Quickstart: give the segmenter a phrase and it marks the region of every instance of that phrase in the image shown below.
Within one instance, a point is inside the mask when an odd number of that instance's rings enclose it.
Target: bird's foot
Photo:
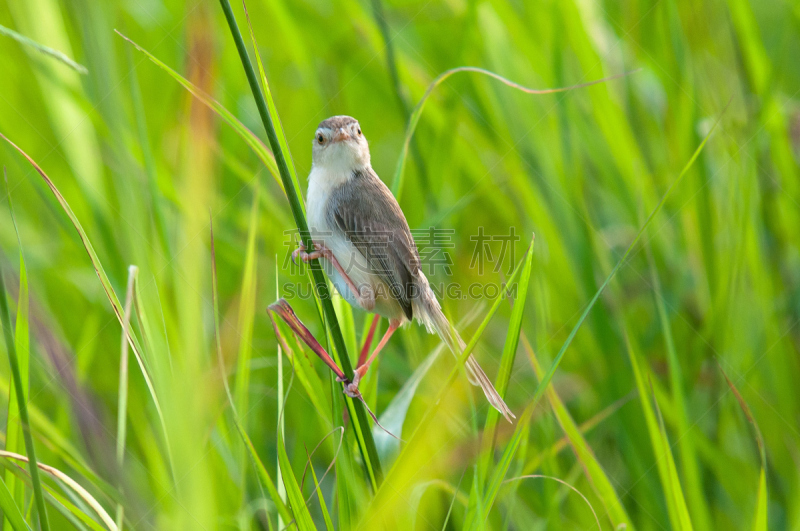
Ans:
[[[354,373],[353,381],[346,380],[348,379],[337,378],[337,381],[345,384],[344,386],[343,393],[348,396],[352,398],[361,398],[361,394],[359,388],[359,383],[363,376],[362,372],[366,373],[363,366],[356,369]]]
[[[297,258],[299,257],[302,261],[307,263],[311,260],[317,259],[323,257],[330,259],[333,256],[330,250],[323,245],[315,242],[313,245],[315,250],[311,252],[307,252],[304,244],[300,242],[297,248],[293,252],[291,256],[293,263],[297,264]]]

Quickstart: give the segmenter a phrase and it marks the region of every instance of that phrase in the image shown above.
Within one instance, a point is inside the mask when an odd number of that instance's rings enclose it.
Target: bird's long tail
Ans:
[[[465,350],[466,344],[455,329],[450,325],[424,275],[420,270],[419,276],[416,280],[419,292],[414,300],[414,314],[429,330],[438,334],[456,358]],[[516,417],[507,406],[473,355],[471,353],[465,363],[468,378],[471,384],[481,387],[489,403],[496,409],[510,422]]]

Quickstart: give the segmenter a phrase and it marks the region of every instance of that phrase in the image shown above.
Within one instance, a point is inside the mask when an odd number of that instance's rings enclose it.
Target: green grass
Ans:
[[[772,529],[799,529],[800,392],[800,70],[800,10],[791,3],[718,0],[703,2],[301,1],[241,2],[0,0],[0,157],[9,179],[0,197],[0,258],[8,310],[0,349],[1,503],[4,529],[46,528],[57,529],[597,529]],[[399,198],[426,261],[436,262],[425,228],[443,229],[450,270],[438,263],[428,279],[462,287],[444,292],[442,304],[518,418],[512,426],[498,417],[436,338],[415,325],[397,332],[362,384],[365,401],[399,442],[375,427],[360,402],[346,399],[328,367],[280,321],[273,326],[265,308],[283,296],[335,361],[349,375],[372,320],[334,296],[319,266],[290,268],[291,232],[305,229],[304,197],[315,124],[333,114],[353,114],[370,142],[373,167]],[[477,235],[507,235],[511,226],[518,237],[502,256],[498,239],[483,269],[474,264]],[[514,278],[507,297],[499,287]]]

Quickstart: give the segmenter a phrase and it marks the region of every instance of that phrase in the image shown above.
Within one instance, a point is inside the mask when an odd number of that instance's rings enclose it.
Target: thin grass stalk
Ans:
[[[283,361],[283,354],[280,341],[278,341],[277,350],[277,397],[278,417],[277,430],[279,430],[282,437],[286,437],[284,432],[285,421],[284,416],[280,414],[284,405]],[[280,458],[276,455],[277,485],[278,494],[285,504],[287,500],[285,486],[283,482]],[[276,258],[276,300],[280,295],[277,263],[277,255]],[[282,530],[285,524],[279,513],[278,518],[278,528]]]
[[[123,493],[122,484],[126,434],[129,372],[128,367],[129,347],[128,337],[134,297],[134,285],[139,269],[134,265],[130,265],[126,293],[126,299],[124,308],[123,331],[121,338],[121,347],[118,394],[117,427],[116,456],[117,471],[119,475],[118,484],[119,492]],[[124,505],[119,501],[116,508],[116,524],[119,530],[123,530],[124,514]]]
[[[294,219],[304,245],[310,250],[313,246],[300,198],[292,180],[285,154],[282,149],[264,96],[261,91],[259,83],[229,1],[219,0],[234,40],[271,147],[275,158]],[[309,263],[316,290],[322,306],[326,324],[330,332],[341,367],[345,374],[352,374],[352,368],[340,327],[333,306],[327,283],[318,260],[313,260]],[[351,413],[356,419],[359,447],[374,490],[381,483],[383,475],[374,440],[370,431],[367,416],[362,404],[356,400],[348,398],[346,402]]]
[[[4,35],[11,38],[19,43],[30,47],[41,53],[57,60],[83,75],[87,75],[88,71],[86,67],[76,62],[60,51],[39,43],[27,37],[4,26],[0,25],[0,34]]]
[[[29,466],[35,501],[42,531],[49,531],[50,527],[47,515],[39,472],[30,426],[26,397],[23,391],[23,386],[11,324],[2,268],[0,263],[0,318],[3,324],[3,329],[8,355],[18,399],[17,401],[24,439],[29,461]]]

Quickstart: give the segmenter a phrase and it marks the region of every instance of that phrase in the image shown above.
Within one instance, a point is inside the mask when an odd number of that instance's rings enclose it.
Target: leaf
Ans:
[[[312,463],[310,455],[308,457],[308,467],[310,470],[315,488],[323,515],[324,522],[328,531],[333,531],[334,529],[320,486]]]
[[[123,331],[121,338],[121,347],[119,377],[117,420],[117,434],[116,461],[119,475],[123,478],[123,472],[126,438],[127,416],[128,384],[128,351],[129,343],[127,339],[130,326],[130,321],[134,296],[134,286],[138,272],[138,267],[130,265],[124,310]],[[120,501],[117,505],[116,524],[119,528],[123,528],[124,516],[124,507]]]
[[[300,531],[316,531],[314,524],[305,502],[290,464],[286,450],[283,436],[280,430],[277,430],[278,444],[278,458],[281,470],[282,479],[286,489],[291,509],[294,515],[294,521]]]
[[[603,504],[614,529],[624,526],[628,530],[633,531],[634,527],[610,480],[583,436],[580,429],[575,423],[561,399],[553,386],[548,386],[547,396],[556,417],[578,460],[581,464],[590,483]],[[530,344],[525,340],[525,349],[536,374],[539,378],[542,373],[542,369]]]
[[[500,366],[496,380],[495,387],[503,399],[507,389],[518,347],[528,287],[531,273],[533,253],[532,249],[535,239],[535,234],[531,243],[531,249],[527,254],[521,274],[517,292],[517,296],[507,330]],[[494,408],[490,408],[487,414],[483,433],[481,437],[481,455],[478,462],[476,482],[479,486],[483,484],[494,455],[495,435],[499,414]],[[480,507],[482,498],[477,490],[473,490],[471,494],[470,506],[465,521],[464,528],[469,529],[480,521],[479,514],[487,512],[485,508]]]
[[[407,125],[403,147],[399,156],[391,188],[392,192],[399,202],[401,196],[405,163],[412,137],[419,121],[424,106],[434,89],[450,76],[460,72],[472,72],[488,76],[498,80],[508,86],[529,94],[548,94],[568,91],[593,85],[626,76],[631,72],[608,77],[602,79],[567,87],[548,89],[533,89],[525,87],[493,72],[479,67],[464,66],[447,70],[439,75],[430,83],[422,97],[412,111]]]
[[[406,381],[378,419],[385,429],[398,437],[402,439],[402,430],[408,409],[420,383],[431,367],[446,347],[444,343],[440,343],[415,370],[413,374]],[[373,430],[373,434],[379,453],[384,461],[398,449],[399,443],[398,439],[391,436],[376,426]],[[480,304],[473,307],[467,315],[458,323],[457,327],[462,328],[470,325],[478,316],[483,311],[484,305]]]
[[[244,126],[234,115],[218,102],[143,48],[120,32],[115,30],[118,35],[133,45],[136,49],[144,54],[155,64],[166,72],[196,98],[214,112],[234,129],[257,156],[272,175],[279,186],[283,189],[283,184],[280,179],[278,169],[273,155],[260,139],[251,131]]]
[[[29,292],[26,267],[20,235],[13,209],[7,176],[4,169],[6,194],[9,199],[9,208],[12,222],[17,238],[19,251],[20,269],[20,277],[14,340],[23,388],[22,390],[27,402],[29,390],[29,360],[30,356],[29,325]],[[10,386],[7,416],[5,449],[9,451],[18,452],[24,449],[17,394],[19,390],[14,386]],[[5,472],[7,488],[13,495],[14,501],[18,507],[25,507],[25,486],[18,480],[10,470]]]
[[[657,403],[646,380],[647,375],[640,368],[638,359],[630,340],[626,335],[627,348],[639,393],[640,403],[643,410],[663,490],[666,498],[669,515],[673,528],[680,529],[691,529],[692,527],[684,497],[679,481],[671,448],[664,427],[660,412],[657,408]],[[650,397],[653,397],[653,403],[656,409],[651,404]]]
[[[61,471],[51,466],[41,463],[37,463],[37,468],[66,485],[71,490],[76,494],[94,510],[97,515],[109,530],[116,531],[117,527],[112,519],[96,499],[78,483],[69,476]],[[28,457],[8,451],[0,451],[0,457],[27,463],[29,462]]]
[[[63,53],[59,51],[39,43],[0,24],[0,34],[7,36],[21,44],[32,48],[38,52],[53,58],[68,66],[79,73],[84,75],[88,74],[87,68],[71,59]]]
[[[23,383],[20,365],[17,357],[16,342],[12,331],[11,320],[2,268],[0,266],[0,315],[6,347],[16,392],[18,413],[26,451],[31,460],[30,472],[40,525],[43,531],[49,531],[49,524],[38,469],[28,413],[26,393],[24,391],[27,387]]]
[[[249,408],[250,378],[250,363],[252,356],[252,347],[256,300],[257,280],[257,237],[260,187],[256,181],[250,214],[242,281],[240,293],[237,328],[239,344],[237,360],[236,380],[234,390],[234,397],[237,411],[247,412]],[[246,418],[240,419],[243,429],[247,432],[247,423]],[[246,475],[242,474],[242,486],[246,485]]]
[[[6,520],[15,531],[27,531],[31,529],[26,523],[19,509],[19,505],[15,502],[9,489],[4,481],[0,477],[0,507]]]
[[[235,404],[227,379],[222,350],[219,323],[219,317],[216,260],[212,220],[210,218],[210,235],[212,271],[212,297],[214,314],[215,334],[215,342],[218,365],[223,384],[232,412],[233,420],[249,454],[260,481],[260,485],[266,488],[272,502],[276,505],[279,515],[288,522],[292,519],[289,511],[279,494],[273,481],[258,455],[247,433],[240,423]]]
[[[1,133],[0,137],[7,142],[26,158],[29,162],[42,177],[73,224],[88,254],[106,295],[119,322],[124,328],[124,309],[118,298],[86,233],[67,202],[53,182],[36,162],[20,148]],[[128,338],[139,365],[158,414],[166,447],[169,454],[169,443],[168,434],[162,411],[150,376],[136,338],[133,331],[129,331]]]
[[[766,479],[767,462],[766,453],[766,448],[761,431],[748,405],[737,388],[718,363],[719,368],[723,375],[728,385],[734,394],[746,418],[753,428],[760,455],[761,463],[756,508],[753,527],[754,531],[766,531],[768,528],[768,495]]]

